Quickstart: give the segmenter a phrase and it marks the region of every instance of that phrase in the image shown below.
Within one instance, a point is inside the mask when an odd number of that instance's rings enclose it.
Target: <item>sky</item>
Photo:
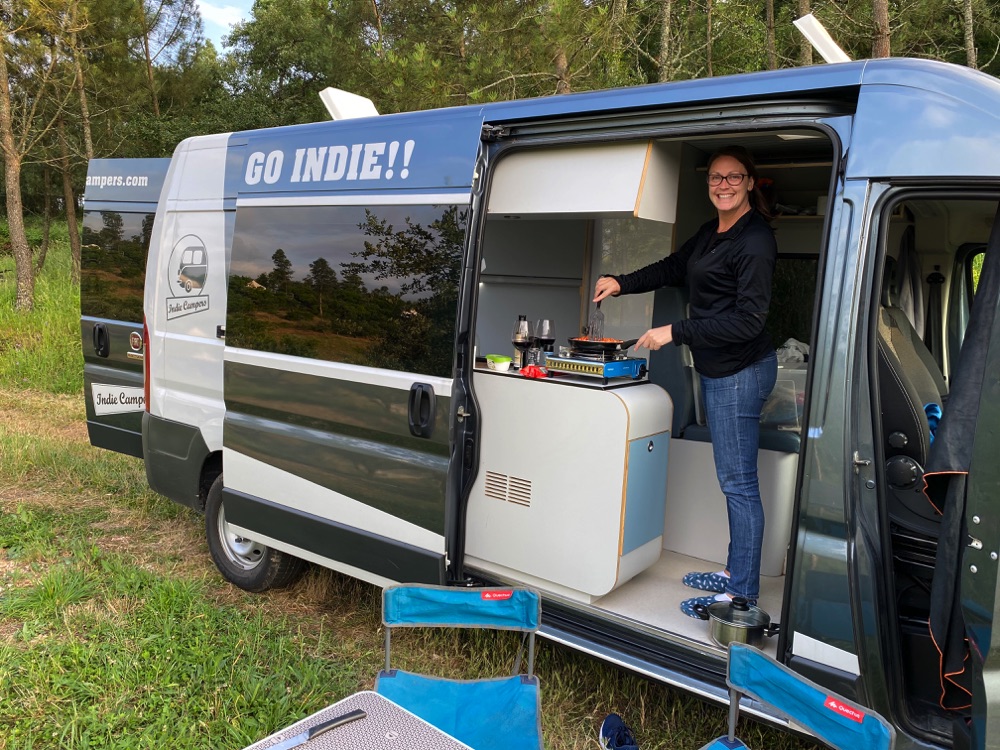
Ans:
[[[222,38],[230,33],[232,25],[238,22],[249,18],[253,0],[216,0],[212,2],[205,0],[198,0],[201,15],[203,23],[205,37],[211,40],[219,52],[224,51]]]

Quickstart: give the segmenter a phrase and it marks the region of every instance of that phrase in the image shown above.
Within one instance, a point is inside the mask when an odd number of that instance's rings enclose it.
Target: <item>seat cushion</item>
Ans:
[[[505,678],[465,681],[431,677],[398,670],[381,671],[376,680],[375,691],[476,750],[507,750],[511,748],[541,748],[540,698],[537,678],[520,675]]]

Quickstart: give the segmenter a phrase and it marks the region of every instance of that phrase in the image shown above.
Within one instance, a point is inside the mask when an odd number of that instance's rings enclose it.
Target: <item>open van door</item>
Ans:
[[[482,121],[480,110],[464,110],[367,118],[234,135],[242,152],[232,177],[238,186],[225,337],[224,372],[226,412],[223,433],[225,523],[229,533],[376,583],[409,582],[443,583],[454,545],[456,504],[448,472],[466,444],[468,401],[455,398],[455,370],[471,353],[457,321]]]
[[[89,163],[84,202],[83,243],[81,257],[81,331],[88,433],[92,445],[142,457],[141,421],[144,408],[143,383],[143,296],[146,262],[157,204],[170,159],[96,159]]]
[[[958,721],[956,731],[971,732],[969,747],[986,749],[988,728],[996,725],[1000,702],[996,687],[996,666],[988,663],[997,611],[997,551],[1000,547],[1000,519],[995,511],[1000,480],[1000,467],[997,463],[997,430],[1000,414],[996,375],[1000,370],[1000,304],[1000,214],[998,210],[987,247],[947,405],[935,437],[926,472],[926,495],[943,514],[931,595],[930,631],[941,658],[941,708],[962,713],[971,709],[972,722]],[[963,746],[956,735],[955,746]]]

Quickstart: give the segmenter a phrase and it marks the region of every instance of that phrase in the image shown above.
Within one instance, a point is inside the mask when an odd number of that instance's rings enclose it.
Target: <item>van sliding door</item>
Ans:
[[[445,578],[448,483],[457,308],[474,168],[482,121],[476,113],[421,113],[315,125],[249,134],[241,176],[230,275],[225,357],[224,496],[226,519],[234,531],[286,552],[379,584],[396,581],[443,582]]]

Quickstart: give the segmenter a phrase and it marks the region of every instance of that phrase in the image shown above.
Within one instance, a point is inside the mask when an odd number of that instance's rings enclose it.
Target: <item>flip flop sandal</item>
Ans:
[[[697,619],[702,619],[700,615],[694,610],[695,606],[700,605],[707,607],[716,601],[715,595],[696,597],[685,600],[680,603],[680,608],[683,613],[688,616]]]
[[[716,572],[692,572],[685,575],[682,579],[682,583],[686,586],[699,590],[721,593],[725,592],[730,579]]]

